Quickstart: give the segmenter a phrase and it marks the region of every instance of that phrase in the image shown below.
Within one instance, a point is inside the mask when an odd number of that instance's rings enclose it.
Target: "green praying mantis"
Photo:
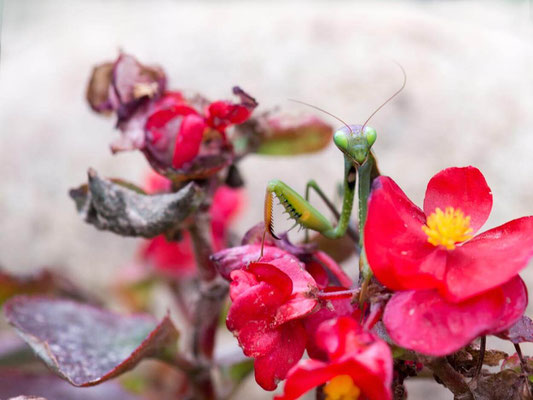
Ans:
[[[404,78],[402,86],[373,112],[363,125],[349,125],[339,118],[320,108],[300,102],[324,112],[340,121],[344,125],[334,132],[333,139],[334,143],[344,156],[344,175],[342,209],[339,214],[314,180],[309,181],[306,186],[306,194],[304,198],[289,186],[280,180],[276,179],[269,181],[267,185],[264,208],[264,216],[265,228],[274,238],[278,238],[273,230],[273,197],[277,197],[291,219],[295,220],[295,226],[299,225],[305,229],[315,231],[330,239],[336,239],[344,236],[349,228],[357,183],[358,200],[359,204],[358,223],[359,232],[358,243],[360,250],[360,271],[365,281],[369,280],[372,275],[364,254],[364,228],[367,212],[367,204],[372,182],[380,174],[376,163],[376,159],[371,149],[377,138],[376,129],[366,125],[374,115],[404,89],[407,79],[405,71],[400,65]],[[315,190],[337,217],[338,221],[335,226],[309,202],[310,189]],[[357,237],[352,230],[350,237]]]

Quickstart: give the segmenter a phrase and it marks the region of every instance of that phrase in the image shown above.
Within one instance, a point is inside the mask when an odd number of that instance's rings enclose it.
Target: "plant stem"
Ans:
[[[436,358],[422,358],[424,363],[442,383],[446,387],[454,394],[456,400],[474,400],[473,395],[463,376],[455,370],[452,367],[449,363],[446,358],[442,357]]]
[[[523,374],[524,373],[528,373],[528,368],[523,356],[520,345],[516,343],[515,342],[514,346],[517,354],[519,358]]]
[[[358,294],[358,293],[360,289],[358,288],[353,288],[355,289],[342,290],[331,292],[318,292],[317,297],[322,300],[336,299],[341,298],[351,298]]]
[[[220,315],[229,286],[218,275],[214,265],[210,259],[213,249],[210,238],[210,222],[206,206],[204,210],[200,210],[196,215],[194,223],[190,225],[189,230],[199,274],[199,297],[196,303],[193,322],[192,352],[199,368],[195,373],[190,375],[195,393],[195,397],[207,400],[215,399],[216,395],[210,369],[212,362],[217,327]]]
[[[486,336],[482,336],[481,339],[480,346],[480,350],[478,360],[475,371],[474,372],[474,379],[476,379],[479,375],[482,369],[485,354],[486,346]]]

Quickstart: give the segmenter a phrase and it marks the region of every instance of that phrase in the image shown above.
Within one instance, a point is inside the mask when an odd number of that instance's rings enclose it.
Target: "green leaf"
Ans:
[[[258,154],[271,155],[293,155],[317,152],[327,147],[331,142],[333,131],[332,127],[319,119],[311,116],[297,118],[286,116],[266,119],[264,134],[256,151]]]

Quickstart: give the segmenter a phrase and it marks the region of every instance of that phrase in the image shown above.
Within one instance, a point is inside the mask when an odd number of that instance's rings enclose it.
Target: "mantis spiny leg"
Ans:
[[[344,235],[347,230],[353,205],[355,190],[356,171],[352,162],[345,157],[345,168],[344,191],[343,204],[338,223],[335,227],[313,206],[293,189],[279,180],[272,180],[267,184],[265,203],[265,226],[270,232],[272,236],[277,237],[273,231],[273,217],[272,213],[273,201],[273,195],[278,198],[291,219],[304,228],[314,230],[331,239],[335,239]]]
[[[340,218],[341,214],[337,210],[335,206],[327,197],[323,191],[315,180],[311,180],[307,182],[305,199],[309,202],[310,193],[310,189],[314,189],[315,191],[324,202],[328,208],[334,215],[338,222]],[[347,228],[347,233],[352,239],[355,243],[359,243],[359,236],[358,232],[353,229],[349,224]],[[306,228],[306,243],[309,240],[308,235],[309,230]]]

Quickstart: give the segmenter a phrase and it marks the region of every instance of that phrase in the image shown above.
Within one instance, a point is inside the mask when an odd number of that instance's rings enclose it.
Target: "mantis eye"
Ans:
[[[341,128],[334,133],[333,139],[335,144],[338,148],[342,150],[346,150],[348,147],[348,135]]]
[[[369,147],[371,147],[375,142],[377,138],[377,133],[375,129],[370,127],[365,127],[364,136],[365,136]]]

